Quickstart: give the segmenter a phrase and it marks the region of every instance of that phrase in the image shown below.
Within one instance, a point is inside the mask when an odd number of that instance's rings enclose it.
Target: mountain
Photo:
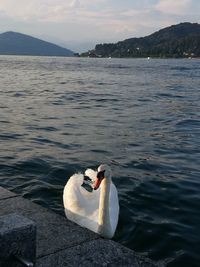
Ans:
[[[194,23],[185,22],[162,29],[148,36],[139,38],[132,38],[122,41],[115,43],[97,44],[94,50],[87,52],[81,55],[83,56],[112,57],[162,57],[160,58],[171,57],[177,58],[186,57],[200,57],[200,24]]]
[[[0,54],[3,55],[22,55],[43,56],[73,56],[74,54],[72,51],[49,42],[44,41],[40,39],[27,35],[15,32],[10,31],[0,34]]]

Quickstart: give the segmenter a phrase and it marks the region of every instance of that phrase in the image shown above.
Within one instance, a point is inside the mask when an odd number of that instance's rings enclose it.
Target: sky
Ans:
[[[52,42],[70,49],[76,52],[83,52],[88,50],[94,48],[97,43],[115,42],[134,37],[140,37],[145,36],[165,27],[183,22],[194,22],[200,23],[200,0],[28,0],[0,0],[0,33],[7,31],[14,31],[26,34],[48,41]]]

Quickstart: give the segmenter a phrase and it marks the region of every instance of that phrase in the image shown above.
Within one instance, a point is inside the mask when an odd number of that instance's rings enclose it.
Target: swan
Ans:
[[[65,212],[66,217],[70,220],[78,224],[83,227],[87,228],[100,235],[106,238],[112,238],[114,235],[117,226],[119,213],[119,207],[118,194],[117,190],[115,186],[112,182],[111,173],[110,167],[106,164],[101,164],[98,168],[97,172],[91,169],[87,169],[85,172],[85,175],[78,173],[71,176],[64,188],[63,195],[63,200]]]

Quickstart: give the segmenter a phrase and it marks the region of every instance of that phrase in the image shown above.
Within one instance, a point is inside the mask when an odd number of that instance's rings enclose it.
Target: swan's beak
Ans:
[[[93,184],[93,189],[96,190],[98,189],[103,179],[96,178],[96,179]]]
[[[97,177],[95,181],[94,180],[93,189],[96,190],[99,188],[99,187],[101,183],[104,178],[104,175],[105,171],[101,171],[97,173]]]

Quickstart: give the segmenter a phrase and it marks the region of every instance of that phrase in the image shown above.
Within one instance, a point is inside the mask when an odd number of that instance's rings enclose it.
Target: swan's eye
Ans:
[[[105,170],[101,171],[97,173],[97,178],[99,179],[103,179],[104,178]]]

